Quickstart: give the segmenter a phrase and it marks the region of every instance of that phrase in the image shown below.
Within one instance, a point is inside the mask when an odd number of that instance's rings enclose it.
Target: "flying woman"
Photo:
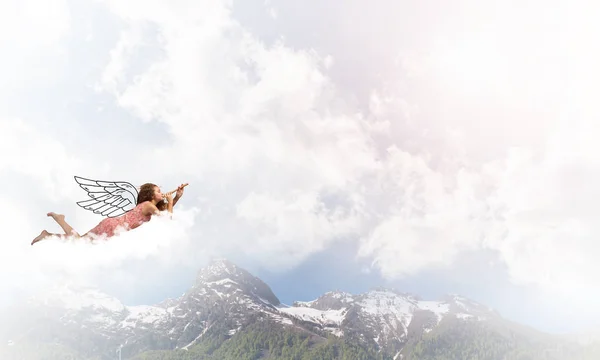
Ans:
[[[130,210],[124,206],[113,205],[116,203],[127,204],[127,199],[121,196],[122,189],[126,188],[129,194],[133,194],[128,187],[134,188],[128,183],[101,183],[105,185],[96,186],[102,182],[91,181],[96,184],[85,183],[81,180],[90,180],[76,177],[81,186],[88,191],[95,204],[101,203],[104,208],[108,207],[113,212],[117,209],[126,212],[119,216],[109,217],[103,220],[95,227],[82,236],[65,221],[64,215],[50,212],[46,215],[53,218],[63,229],[64,234],[53,234],[44,230],[32,241],[31,245],[51,236],[57,236],[62,239],[69,237],[79,238],[84,237],[102,236],[111,237],[116,233],[117,227],[126,230],[132,230],[149,221],[152,215],[159,215],[161,211],[167,210],[172,213],[174,204],[183,196],[183,188],[188,184],[182,184],[177,188],[175,198],[172,197],[172,192],[163,195],[160,188],[154,184],[148,183],[141,186],[137,198],[136,206]],[[86,209],[98,211],[90,206],[81,206]],[[99,188],[103,191],[95,190]],[[95,195],[99,193],[101,196]]]

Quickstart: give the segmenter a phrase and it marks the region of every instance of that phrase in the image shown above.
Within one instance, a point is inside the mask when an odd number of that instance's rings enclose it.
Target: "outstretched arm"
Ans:
[[[177,188],[176,193],[176,195],[174,199],[173,200],[173,206],[175,205],[182,196],[184,191],[184,187],[188,185],[188,183],[184,183],[186,184],[182,184]]]

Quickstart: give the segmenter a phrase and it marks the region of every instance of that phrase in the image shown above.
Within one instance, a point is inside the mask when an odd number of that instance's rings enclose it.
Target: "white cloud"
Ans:
[[[70,15],[66,0],[51,0],[47,1],[27,0],[25,1],[3,1],[0,5],[0,51],[3,55],[0,59],[0,78],[2,78],[2,87],[0,87],[0,104],[10,104],[9,99],[13,101],[23,101],[13,94],[29,90],[28,87],[39,87],[48,85],[63,75],[64,48],[60,44],[70,28]]]
[[[572,24],[556,20],[561,11],[557,8],[540,13],[541,20],[530,32],[522,31],[528,16],[537,10],[536,6],[521,14],[511,30],[504,33],[502,25],[508,23],[507,18],[474,37],[469,33],[444,33],[445,37],[454,40],[446,46],[453,51],[462,50],[450,67],[435,67],[434,57],[444,60],[444,53],[430,52],[425,45],[404,58],[404,65],[410,64],[411,78],[390,77],[385,89],[376,93],[370,99],[372,115],[391,132],[377,136],[392,149],[380,174],[380,180],[371,184],[372,189],[379,185],[389,196],[389,201],[372,202],[369,207],[382,217],[373,222],[361,239],[360,255],[372,259],[375,267],[388,278],[403,277],[434,268],[453,265],[459,253],[468,250],[495,250],[514,283],[537,289],[547,297],[543,301],[555,305],[553,298],[579,306],[591,306],[600,295],[600,283],[595,276],[600,270],[595,259],[600,248],[594,239],[599,233],[597,216],[599,163],[597,141],[600,131],[596,120],[599,114],[596,103],[599,74],[592,64],[598,60],[598,47],[588,36],[598,27],[591,22],[582,23],[585,11],[570,9]],[[497,40],[494,36],[503,36],[495,49],[501,56],[487,62],[476,43]],[[555,41],[541,41],[540,34],[555,36]],[[566,301],[568,294],[584,294],[582,298]],[[599,317],[598,312],[590,310],[590,317]],[[500,83],[513,85],[502,88]]]
[[[146,176],[170,183],[191,182],[187,192],[202,195],[202,200],[189,195],[181,201],[182,215],[191,216],[175,234],[166,234],[139,254],[168,261],[196,253],[200,256],[252,254],[252,260],[272,269],[290,268],[336,241],[360,239],[359,256],[368,257],[387,278],[406,276],[431,268],[451,266],[461,251],[496,249],[514,280],[561,292],[600,286],[592,275],[599,270],[594,261],[595,246],[598,166],[595,98],[598,73],[593,58],[582,56],[568,66],[577,81],[565,90],[565,59],[558,55],[567,43],[571,54],[587,55],[586,28],[576,29],[579,42],[564,42],[552,21],[560,11],[547,11],[533,34],[524,31],[530,19],[521,14],[508,32],[504,31],[514,8],[499,7],[500,19],[488,23],[488,7],[464,1],[455,24],[436,25],[428,17],[393,22],[408,26],[416,21],[430,32],[419,34],[417,46],[372,43],[374,49],[386,48],[398,67],[390,70],[385,56],[369,56],[364,37],[334,44],[345,48],[319,51],[282,41],[267,44],[231,17],[231,1],[104,1],[108,14],[122,20],[117,39],[101,36],[113,23],[96,23],[91,47],[104,55],[103,71],[83,66],[77,72],[94,74],[84,80],[103,96],[108,95],[142,131],[166,131],[160,145],[146,137],[113,144],[119,159],[72,147],[59,129],[47,134],[47,119],[59,119],[60,111],[42,119],[31,116],[0,123],[0,149],[12,157],[0,157],[0,177],[18,173],[41,184],[48,193],[40,201],[73,203],[84,196],[71,179],[76,174],[114,180]],[[110,242],[97,248],[49,243],[31,250],[28,241],[41,230],[39,219],[44,213],[28,199],[8,213],[18,229],[31,234],[24,242],[21,231],[12,233],[4,246],[18,254],[6,263],[25,274],[30,267],[32,277],[46,265],[58,271],[64,256],[79,258],[64,269],[75,272],[111,265],[117,271],[135,251],[127,245],[141,245],[133,234],[130,242]],[[71,28],[69,10],[62,1],[35,31],[31,53],[48,55],[50,59],[70,59],[64,40],[79,30]],[[372,88],[341,89],[339,83],[365,85],[331,77],[349,62],[342,54],[356,53],[357,47],[370,62],[367,67],[383,79]],[[559,36],[558,47],[544,40],[527,53],[528,45],[547,32]],[[94,225],[97,217],[77,211],[76,228]],[[346,94],[370,94],[363,113]],[[482,31],[474,38],[454,26],[467,18],[466,28]],[[110,139],[117,127],[108,126],[93,138]],[[277,7],[277,23],[286,23],[285,4]],[[12,85],[29,72],[25,67],[15,69]],[[70,77],[57,70],[48,81],[63,80]],[[51,44],[59,45],[60,53],[44,53]],[[75,123],[85,130],[94,126],[82,119]],[[127,169],[113,179],[114,168]],[[135,233],[150,234],[153,225]],[[68,98],[65,109],[79,100]],[[441,61],[450,53],[454,62]],[[449,43],[440,45],[441,33]],[[55,62],[49,69],[64,69]],[[350,79],[361,74],[349,72]]]
[[[268,47],[228,17],[227,4],[172,9],[165,1],[161,10],[147,10],[144,16],[131,8],[111,3],[111,8],[124,18],[135,17],[137,22],[149,21],[160,30],[162,54],[132,81],[120,81],[132,76],[112,69],[126,69],[136,58],[135,51],[118,51],[111,61],[103,79],[104,89],[115,95],[118,102],[139,117],[167,123],[174,143],[155,152],[166,171],[202,179],[203,186],[219,190],[208,196],[213,204],[211,221],[226,227],[237,226],[250,231],[228,232],[227,236],[212,244],[223,249],[250,250],[271,266],[293,266],[340,236],[359,226],[358,216],[351,211],[332,215],[340,207],[330,204],[323,210],[319,197],[325,192],[336,191],[347,194],[364,171],[375,168],[374,151],[368,132],[368,124],[341,100],[333,85],[323,72],[331,63],[331,57],[322,57],[310,50],[294,50],[280,42]],[[136,45],[125,32],[119,42],[134,50]],[[266,255],[281,259],[277,254],[294,254],[276,265]],[[228,208],[238,208],[237,217]],[[115,81],[121,90],[115,92]],[[269,209],[278,215],[264,213]]]
[[[332,63],[330,57],[322,58],[312,50],[293,50],[283,44],[267,47],[230,19],[226,4],[216,2],[189,5],[156,2],[136,4],[116,2],[107,4],[125,23],[102,71],[87,85],[114,95],[117,104],[131,111],[131,116],[141,120],[140,128],[153,121],[165,123],[173,142],[167,146],[148,144],[143,139],[103,145],[120,154],[119,165],[99,151],[83,152],[73,146],[73,142],[60,139],[60,125],[45,133],[44,120],[36,117],[2,123],[2,150],[23,149],[12,158],[4,158],[0,168],[5,176],[19,174],[45,185],[46,192],[22,203],[23,209],[6,215],[20,219],[22,232],[11,233],[6,247],[14,250],[6,266],[22,274],[29,273],[19,284],[9,280],[5,286],[33,286],[54,278],[73,278],[94,282],[101,269],[113,274],[122,273],[128,260],[160,258],[170,264],[179,264],[189,254],[207,257],[214,253],[256,251],[256,260],[270,266],[289,268],[343,235],[354,233],[359,217],[345,203],[356,201],[346,189],[347,183],[356,186],[354,178],[375,165],[364,120],[348,112],[323,70]],[[86,198],[71,177],[76,174],[101,180],[129,180],[141,175],[134,167],[116,176],[110,169],[124,169],[122,162],[141,159],[136,168],[151,169],[161,179],[170,181],[185,175],[192,186],[218,190],[204,195],[209,202],[196,220],[192,230],[181,235],[153,230],[157,243],[142,242],[154,224],[126,235],[132,242],[121,239],[90,247],[86,242],[67,244],[47,242],[30,247],[29,241],[43,229],[58,231],[58,226],[45,217],[48,210],[78,214],[66,218],[81,234],[94,225],[100,217],[75,207],[74,202]],[[94,135],[94,144],[111,139],[116,127],[108,126]],[[94,46],[105,47],[101,28],[94,27]],[[71,209],[42,209],[36,205],[45,201]],[[194,206],[193,198],[185,197],[177,213]],[[83,120],[73,121],[85,131],[87,127]],[[143,60],[140,54],[149,49],[151,55]],[[270,256],[286,261],[273,263]],[[190,259],[190,267],[199,266]],[[250,230],[246,235],[239,228]]]
[[[573,129],[578,119],[570,119],[568,127],[560,129],[562,143],[548,144],[548,151],[538,160],[521,151],[515,151],[508,161],[494,199],[503,217],[499,224],[506,230],[506,237],[490,239],[489,246],[499,250],[514,278],[525,283],[539,284],[546,288],[570,291],[586,289],[600,291],[600,285],[593,274],[599,271],[594,254],[600,251],[600,247],[594,239],[599,230],[596,208],[600,192],[596,185],[600,178],[599,158],[595,155],[599,149],[596,141],[591,139],[590,134],[600,134],[599,129]]]
[[[389,149],[389,155],[385,162],[385,167],[378,173],[379,177],[375,182],[369,183],[371,192],[376,189],[380,201],[371,203],[371,212],[378,216],[368,233],[361,241],[359,255],[372,257],[375,263],[386,276],[393,277],[413,275],[427,268],[451,265],[456,255],[462,251],[478,248],[488,221],[484,197],[486,184],[480,175],[461,170],[457,174],[445,175],[431,169],[425,160],[393,147]]]
[[[39,189],[43,190],[48,199],[55,201],[76,195],[71,185],[74,181],[70,174],[90,171],[90,166],[84,162],[68,149],[59,141],[39,131],[37,127],[19,118],[5,118],[0,121],[0,153],[5,154],[0,159],[0,175],[9,176],[15,173],[25,175],[34,180]]]
[[[600,128],[594,119],[598,114],[597,106],[586,97],[574,96],[580,93],[597,92],[590,85],[598,80],[597,71],[590,69],[583,78],[571,77],[570,87],[561,89],[561,96],[547,97],[559,111],[535,118],[523,118],[515,109],[513,123],[523,123],[512,128],[514,132],[531,132],[530,125],[535,129],[546,120],[544,135],[539,143],[523,143],[523,147],[511,147],[511,139],[486,137],[487,141],[505,150],[502,154],[486,153],[484,158],[472,153],[478,149],[469,150],[473,137],[459,137],[464,142],[429,148],[430,160],[396,150],[392,152],[380,184],[389,184],[385,189],[397,203],[377,208],[389,212],[362,240],[361,255],[372,257],[377,268],[388,277],[406,276],[433,267],[450,265],[458,252],[474,249],[494,249],[515,283],[538,288],[545,293],[564,298],[565,294],[586,293],[590,303],[600,295],[600,284],[595,276],[600,269],[595,259],[600,247],[595,239],[599,232],[596,208],[600,194],[598,187],[600,164],[598,139]],[[401,107],[403,100],[393,99],[384,102],[375,96],[373,103],[380,118],[385,118]],[[474,135],[477,128],[462,120],[448,124],[459,133]],[[570,64],[574,70],[581,64]],[[437,155],[444,160],[435,161]],[[456,151],[446,152],[456,146]]]
[[[17,46],[25,48],[34,48],[40,46],[48,46],[53,44],[61,38],[70,28],[69,24],[70,16],[67,5],[67,1],[63,0],[51,0],[47,1],[31,0],[23,1],[4,1],[0,6],[0,46]]]
[[[247,241],[237,244],[238,251],[256,260],[281,269],[289,269],[303,260],[310,255],[323,249],[334,241],[355,234],[361,221],[357,214],[349,214],[348,209],[343,206],[327,206],[320,198],[318,193],[299,192],[287,194],[285,198],[251,193],[237,206],[237,215],[240,221],[239,237]],[[248,228],[250,236],[241,235]]]
[[[31,247],[30,242],[41,230],[33,227],[31,217],[23,207],[17,205],[9,209],[3,208],[0,214],[3,218],[11,217],[13,226],[5,227],[7,240],[3,245],[3,250],[0,254],[1,290],[9,297],[3,300],[11,303],[20,299],[10,297],[16,294],[29,296],[54,285],[66,282],[100,286],[99,279],[109,277],[115,278],[113,287],[123,286],[123,282],[119,279],[124,274],[138,279],[145,276],[145,269],[127,269],[127,265],[136,260],[154,261],[166,269],[176,265],[192,266],[194,262],[206,260],[209,254],[194,255],[188,252],[192,235],[191,229],[196,210],[180,210],[173,214],[172,218],[167,216],[155,217],[149,222],[138,228],[107,240],[100,239],[93,243],[85,238],[60,240],[54,237],[41,241]],[[45,226],[39,226],[53,233],[62,233],[58,225],[48,218]],[[80,234],[86,232],[70,220],[66,218]]]
[[[523,221],[517,210],[522,204],[543,209],[554,205],[539,202],[558,188],[543,188],[527,178],[544,175],[544,167],[531,158],[521,170],[501,167],[507,149],[514,145],[527,145],[538,156],[551,130],[543,129],[547,120],[556,120],[555,113],[528,115],[540,108],[533,101],[560,101],[561,91],[530,93],[547,87],[547,76],[525,63],[517,63],[511,49],[526,49],[524,40],[533,40],[546,29],[554,32],[556,12],[544,12],[544,24],[523,38],[517,30],[526,25],[526,18],[518,17],[518,28],[506,33],[474,22],[469,25],[482,30],[476,37],[457,31],[445,32],[446,46],[437,35],[423,41],[425,45],[409,54],[420,70],[412,75],[410,84],[429,84],[440,93],[418,92],[406,97],[389,82],[371,98],[374,119],[365,119],[351,106],[345,103],[326,71],[331,65],[331,57],[309,50],[294,50],[280,41],[268,47],[230,18],[229,4],[212,1],[197,7],[181,1],[178,7],[155,1],[142,11],[133,3],[108,2],[112,10],[137,30],[149,24],[156,29],[131,38],[126,32],[120,40],[128,45],[106,68],[133,69],[106,72],[102,82],[121,104],[143,119],[164,122],[175,142],[154,152],[167,171],[197,176],[208,188],[220,190],[208,196],[210,202],[222,202],[221,211],[212,206],[214,220],[221,224],[246,225],[244,235],[232,231],[218,244],[230,248],[254,239],[256,254],[295,253],[287,267],[322,248],[343,233],[362,237],[361,255],[372,257],[383,272],[390,276],[413,274],[426,268],[450,265],[460,251],[491,247],[499,250],[515,277],[544,284],[548,267],[565,259],[540,264],[539,273],[523,266],[536,256],[519,250],[526,237],[543,234],[542,239],[548,239],[549,232],[528,232],[519,226]],[[325,213],[344,208],[339,231],[322,226],[318,195],[331,190],[353,200],[342,205],[328,204]],[[149,41],[161,51],[144,70],[131,68],[137,58],[136,49]],[[536,59],[560,51],[542,42],[529,53]],[[499,81],[513,84],[519,79],[527,83],[522,92],[496,86]],[[469,4],[460,15],[484,14],[487,8]],[[545,69],[562,70],[560,58],[552,57]],[[300,252],[296,241],[309,237],[311,246]],[[436,63],[452,50],[454,63]],[[478,46],[493,40],[500,48]],[[473,76],[447,80],[466,71]],[[512,14],[501,7],[504,22]],[[481,105],[476,107],[468,97],[476,96]],[[458,84],[464,87],[462,92],[450,92]],[[509,108],[503,115],[497,113],[505,105]],[[545,262],[556,256],[548,253]]]

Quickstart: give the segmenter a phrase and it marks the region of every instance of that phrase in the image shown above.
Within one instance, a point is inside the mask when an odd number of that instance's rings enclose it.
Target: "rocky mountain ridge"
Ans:
[[[418,339],[435,330],[445,321],[457,321],[463,323],[503,323],[501,316],[487,307],[452,293],[441,301],[426,301],[412,295],[381,288],[355,295],[339,291],[328,292],[313,301],[295,302],[290,306],[283,304],[263,281],[225,259],[218,259],[199,271],[195,283],[177,299],[168,299],[157,305],[126,306],[116,299],[93,289],[63,287],[43,296],[32,299],[25,307],[27,321],[22,321],[24,312],[15,312],[12,325],[0,338],[5,347],[19,346],[19,342],[51,341],[76,350],[80,353],[104,359],[114,358],[114,349],[119,348],[125,359],[150,350],[187,350],[201,344],[208,338],[218,336],[225,341],[255,323],[262,322],[273,328],[290,329],[309,333],[324,340],[327,336],[346,338],[385,354],[398,357],[411,339]],[[76,333],[78,341],[68,337]]]

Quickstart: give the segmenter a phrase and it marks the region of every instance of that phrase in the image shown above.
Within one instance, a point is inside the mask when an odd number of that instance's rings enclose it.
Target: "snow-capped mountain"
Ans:
[[[376,289],[363,294],[357,295],[337,291],[329,292],[310,302],[295,302],[293,307],[280,309],[283,313],[317,324],[336,335],[350,335],[355,336],[368,343],[373,342],[376,347],[385,348],[401,349],[411,335],[417,336],[430,331],[438,325],[442,319],[448,316],[479,321],[498,317],[493,311],[457,295],[449,295],[447,299],[442,301],[423,301],[412,295],[399,293],[385,289]]]
[[[283,304],[263,281],[225,259],[218,259],[200,271],[194,284],[181,297],[150,306],[126,306],[113,297],[92,289],[66,286],[32,299],[20,312],[14,309],[7,318],[10,325],[5,333],[0,333],[0,356],[3,344],[15,346],[22,342],[42,341],[59,343],[86,355],[113,359],[115,349],[120,348],[124,358],[149,350],[189,349],[211,337],[230,338],[255,322],[266,322],[272,328],[287,328],[310,333],[322,338],[330,334],[351,339],[382,352],[398,355],[408,342],[436,329],[444,319],[465,322],[501,321],[501,317],[491,309],[457,295],[450,295],[439,301],[423,301],[414,296],[386,289],[375,289],[366,293],[355,295],[339,291],[329,292],[310,302],[296,302],[290,306]]]

